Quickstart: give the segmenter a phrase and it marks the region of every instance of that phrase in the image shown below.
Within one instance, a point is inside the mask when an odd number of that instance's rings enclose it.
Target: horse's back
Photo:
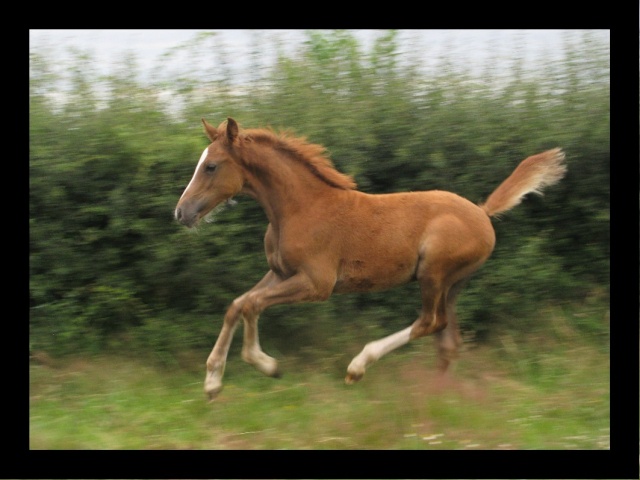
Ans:
[[[481,207],[454,193],[439,190],[409,192],[375,195],[365,194],[361,192],[351,192],[354,197],[353,205],[348,214],[355,229],[362,229],[382,236],[381,240],[388,244],[391,240],[402,243],[407,242],[418,245],[427,237],[440,233],[444,235],[469,233],[475,236],[487,237],[488,241],[493,235],[493,228],[489,218]]]

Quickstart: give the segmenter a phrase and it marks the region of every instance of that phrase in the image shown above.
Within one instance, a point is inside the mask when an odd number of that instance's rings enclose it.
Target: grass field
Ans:
[[[451,380],[442,383],[434,374],[434,349],[431,341],[417,342],[389,355],[370,368],[361,382],[349,387],[342,382],[351,355],[334,355],[310,365],[292,357],[279,358],[285,376],[278,380],[265,377],[232,354],[227,365],[224,390],[215,402],[207,404],[202,388],[207,352],[189,353],[178,358],[169,366],[121,356],[64,359],[45,364],[33,362],[30,367],[30,449],[477,449],[609,449],[609,347],[585,341],[570,329],[559,337],[529,336],[519,342],[505,333],[496,345],[489,347],[465,348]]]

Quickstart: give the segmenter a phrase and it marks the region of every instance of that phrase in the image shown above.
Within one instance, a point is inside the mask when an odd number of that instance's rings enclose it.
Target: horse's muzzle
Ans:
[[[177,207],[174,214],[176,220],[181,224],[189,228],[193,227],[197,221],[198,217],[198,212],[196,211],[189,213],[185,212],[182,207]]]

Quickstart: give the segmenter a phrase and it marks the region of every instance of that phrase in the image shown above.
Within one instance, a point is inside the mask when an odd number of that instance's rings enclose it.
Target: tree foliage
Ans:
[[[558,145],[566,149],[569,175],[542,198],[533,196],[495,224],[498,244],[493,256],[467,287],[458,308],[466,329],[484,332],[500,321],[524,328],[544,304],[578,303],[595,294],[608,305],[609,285],[609,50],[589,35],[567,35],[564,60],[525,69],[515,57],[512,73],[506,80],[489,67],[479,76],[442,58],[437,68],[426,71],[416,58],[401,54],[396,31],[382,32],[367,52],[349,31],[311,32],[295,53],[280,53],[273,67],[250,71],[249,83],[234,85],[227,55],[218,47],[212,70],[205,80],[189,73],[152,82],[140,81],[134,54],[126,55],[112,76],[99,77],[90,54],[74,51],[63,79],[51,51],[30,52],[30,149],[29,172],[30,319],[32,347],[62,353],[118,347],[159,351],[212,346],[225,306],[259,280],[266,270],[262,240],[267,220],[258,205],[247,199],[218,215],[216,221],[189,232],[173,222],[172,211],[206,142],[198,119],[204,116],[214,124],[231,115],[245,126],[285,128],[327,147],[337,168],[356,177],[361,189],[371,193],[434,189],[451,190],[479,203],[527,156]],[[324,305],[301,305],[267,312],[261,326],[266,336],[303,335],[323,324],[330,335],[342,329],[346,318],[392,331],[413,321],[420,302],[416,289],[410,286],[385,293],[336,297]],[[262,38],[255,40],[252,66],[259,64],[260,50],[274,46]],[[215,36],[203,36],[183,48],[188,50],[207,42],[218,46]],[[171,109],[159,93],[172,87]]]

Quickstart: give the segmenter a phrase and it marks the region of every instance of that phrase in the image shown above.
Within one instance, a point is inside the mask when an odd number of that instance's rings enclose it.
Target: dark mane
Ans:
[[[328,159],[325,147],[307,142],[306,138],[293,136],[290,132],[284,132],[276,133],[268,129],[248,129],[243,132],[242,136],[244,141],[264,143],[268,143],[275,148],[290,154],[292,158],[304,165],[307,168],[317,177],[332,187],[347,190],[356,189],[357,185],[351,176],[342,173],[336,170],[332,162]]]

